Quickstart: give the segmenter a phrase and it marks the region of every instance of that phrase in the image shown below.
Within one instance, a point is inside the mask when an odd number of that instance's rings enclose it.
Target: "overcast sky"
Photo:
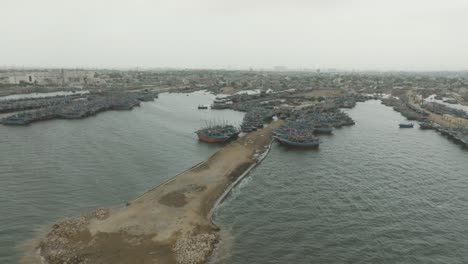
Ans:
[[[267,68],[281,65],[291,68],[329,68],[365,70],[468,70],[468,0],[252,0],[81,0],[77,1],[59,0],[1,0],[0,15],[0,66],[85,67],[166,67],[189,68]]]

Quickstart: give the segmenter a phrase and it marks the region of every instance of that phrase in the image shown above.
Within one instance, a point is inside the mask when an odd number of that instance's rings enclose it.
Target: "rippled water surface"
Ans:
[[[237,124],[242,120],[243,114],[229,110],[215,111],[197,109],[198,104],[210,104],[215,97],[198,92],[189,95],[181,94],[163,94],[154,102],[143,103],[141,107],[128,111],[114,111],[101,113],[96,116],[80,120],[55,120],[33,124],[27,127],[14,127],[0,126],[0,263],[16,263],[20,252],[15,248],[17,244],[33,236],[35,230],[66,216],[74,216],[97,207],[124,205],[127,201],[180,172],[205,159],[221,146],[198,143],[194,132],[208,120],[229,120]]]
[[[358,122],[355,126],[337,130],[333,136],[322,137],[323,143],[319,151],[291,151],[275,145],[269,155],[217,210],[216,219],[229,234],[221,246],[219,257],[214,262],[221,264],[272,263],[468,263],[468,152],[434,132],[416,129],[399,129],[397,125],[403,119],[399,114],[375,101],[360,104],[348,112]],[[240,122],[242,113],[230,111],[196,111],[198,104],[209,104],[215,97],[198,92],[187,96],[183,94],[163,94],[154,102],[146,103],[131,111],[107,112],[82,120],[59,120],[37,123],[27,127],[0,127],[0,263],[16,263],[20,253],[14,246],[33,236],[36,229],[49,225],[58,219],[103,206],[118,206],[183,170],[205,159],[220,147],[198,143],[192,131],[204,124],[203,120],[222,119]]]
[[[398,129],[398,123],[404,119],[399,114],[375,100],[360,104],[348,112],[356,122],[355,126],[336,130],[334,135],[322,138],[324,142],[319,151],[294,151],[275,145],[266,160],[252,172],[248,180],[236,188],[233,195],[217,210],[216,219],[219,224],[231,233],[226,243],[221,245],[220,254],[214,262],[218,264],[269,263],[462,263],[468,263],[468,152],[433,131],[424,131],[417,129]]]

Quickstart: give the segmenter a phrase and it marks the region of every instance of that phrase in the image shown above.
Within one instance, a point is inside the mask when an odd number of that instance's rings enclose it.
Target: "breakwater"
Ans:
[[[16,247],[25,240],[34,236],[36,229],[49,229],[57,220],[78,215],[82,212],[90,212],[99,207],[111,207],[121,205],[184,170],[206,159],[215,152],[220,149],[220,145],[198,143],[194,131],[207,120],[225,120],[235,124],[240,124],[243,114],[235,111],[193,111],[200,104],[208,104],[214,99],[213,95],[199,92],[189,94],[162,93],[156,101],[144,103],[130,111],[107,111],[92,117],[70,121],[58,119],[36,123],[32,126],[0,126],[2,137],[0,151],[3,157],[0,161],[1,179],[0,193],[10,198],[0,200],[0,204],[5,213],[0,216],[0,263],[17,263],[22,251]]]
[[[227,145],[204,162],[190,169],[146,193],[137,199],[127,203],[127,207],[111,210],[101,209],[78,218],[70,219],[55,224],[50,232],[43,238],[38,246],[41,256],[49,263],[80,262],[89,262],[93,263],[123,261],[129,263],[137,258],[139,262],[174,263],[204,263],[218,241],[215,227],[211,223],[211,209],[229,186],[235,182],[265,157],[271,143],[270,130],[280,124],[275,123],[267,128],[251,133],[240,139]],[[127,241],[131,239],[139,241],[140,246],[134,246]],[[116,249],[125,252],[125,256],[112,254]],[[151,247],[152,254],[149,254],[147,247]]]

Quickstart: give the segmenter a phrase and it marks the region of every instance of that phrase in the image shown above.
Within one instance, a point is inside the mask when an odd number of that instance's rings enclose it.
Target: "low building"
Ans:
[[[25,73],[23,72],[14,72],[8,73],[8,79],[6,82],[9,84],[22,84],[51,85],[85,85],[89,83],[102,83],[99,78],[95,78],[95,71],[89,71],[79,70],[75,71],[65,70],[51,70],[49,71],[41,71]]]
[[[8,83],[11,84],[18,84],[29,83],[33,83],[33,76],[28,74],[26,75],[19,75],[13,74],[13,76],[9,76],[8,79]]]

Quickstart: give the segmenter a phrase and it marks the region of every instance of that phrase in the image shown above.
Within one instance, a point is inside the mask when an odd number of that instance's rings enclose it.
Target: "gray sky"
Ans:
[[[468,70],[468,0],[247,0],[82,0],[78,1],[58,0],[1,0],[0,31],[0,66],[86,67],[157,67],[198,68],[256,68],[282,65],[292,68],[328,68],[371,70]]]

